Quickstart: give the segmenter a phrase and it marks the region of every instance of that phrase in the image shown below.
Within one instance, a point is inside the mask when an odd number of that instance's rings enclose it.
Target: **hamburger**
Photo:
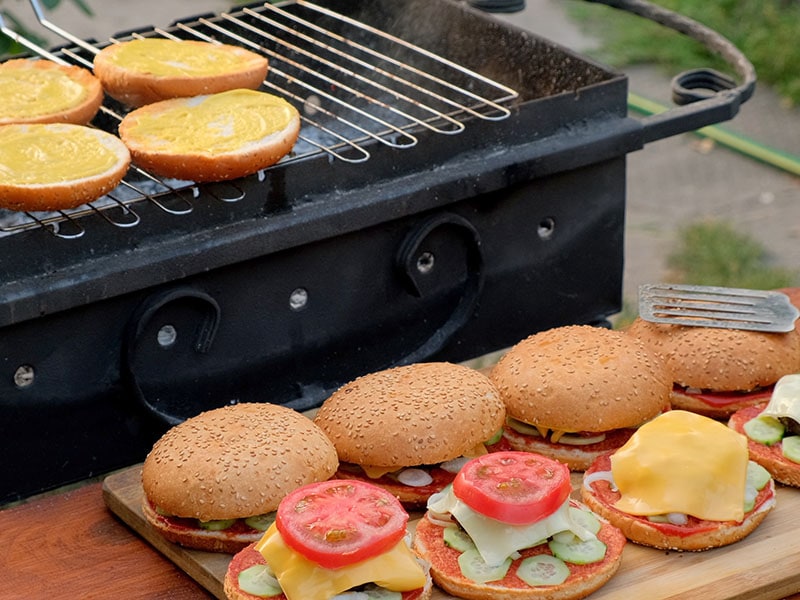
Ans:
[[[496,386],[505,405],[507,417],[502,436],[513,450],[532,452],[557,459],[578,472],[587,468],[597,456],[622,446],[638,426],[669,408],[671,381],[665,365],[638,340],[622,332],[584,325],[571,325],[552,329],[535,334],[521,341],[504,354],[490,372],[489,378]]]
[[[448,485],[467,458],[487,452],[486,443],[497,437],[505,417],[505,410],[496,389],[485,375],[468,367],[444,362],[430,362],[397,367],[364,375],[342,386],[322,403],[314,420],[335,446],[340,464],[336,476],[340,478],[365,480],[388,489],[408,508],[424,506],[429,496]]]
[[[724,421],[741,408],[768,401],[775,382],[782,376],[800,370],[800,332],[796,329],[786,333],[772,333],[747,330],[651,323],[638,317],[627,330],[628,334],[641,340],[654,352],[665,361],[672,374],[673,384],[671,403],[673,408],[691,411]]]
[[[155,444],[145,459],[142,471],[143,501],[142,509],[146,521],[168,540],[186,547],[214,552],[233,553],[258,540],[274,518],[274,513],[283,497],[301,485],[328,479],[336,471],[337,459],[334,447],[310,419],[286,407],[265,403],[241,403],[203,412],[171,428]]]
[[[253,600],[266,598],[296,600],[328,600],[332,598],[396,598],[404,600],[423,600],[430,597],[432,586],[427,567],[410,550],[406,527],[409,517],[397,499],[384,489],[362,481],[348,480],[332,480],[306,485],[288,494],[279,505],[275,521],[257,543],[248,546],[233,557],[226,572],[223,585],[227,600]]]
[[[768,471],[749,459],[746,438],[720,422],[689,411],[671,410],[639,428],[625,445],[615,452],[599,457],[584,475],[580,496],[586,505],[621,530],[629,540],[641,545],[670,550],[700,551],[732,544],[753,532],[775,505],[775,484]]]
[[[431,575],[437,585],[454,596],[478,600],[489,598],[562,600],[584,598],[607,583],[619,568],[626,539],[620,531],[569,497],[572,490],[569,468],[563,463],[529,452],[499,451],[478,457],[468,462],[446,490],[430,498],[424,517],[417,524],[412,545],[420,557],[431,564]]]
[[[781,377],[776,384],[769,402],[743,408],[735,412],[728,421],[729,427],[746,436],[750,458],[765,468],[775,480],[789,486],[800,487],[800,374],[792,374]]]

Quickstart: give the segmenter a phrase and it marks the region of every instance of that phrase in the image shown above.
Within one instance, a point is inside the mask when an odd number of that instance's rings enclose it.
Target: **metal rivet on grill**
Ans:
[[[157,342],[160,347],[167,348],[173,345],[177,339],[177,331],[174,326],[167,324],[160,328],[157,334]]]
[[[291,309],[297,311],[303,309],[307,305],[308,299],[308,291],[303,288],[295,288],[290,295],[289,301],[289,305]]]
[[[422,274],[426,274],[432,271],[434,267],[435,259],[434,254],[428,251],[424,251],[426,252],[421,253],[417,260],[416,265],[418,272]]]
[[[549,217],[542,219],[539,223],[537,231],[538,236],[542,239],[549,239],[553,235],[555,227],[555,222],[553,218]]]
[[[35,376],[33,367],[29,365],[20,365],[17,369],[14,375],[14,383],[19,388],[24,388],[33,384]]]

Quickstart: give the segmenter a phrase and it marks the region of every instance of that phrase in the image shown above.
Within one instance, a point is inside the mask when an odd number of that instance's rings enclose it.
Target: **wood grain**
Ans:
[[[800,490],[781,487],[778,491],[777,505],[755,532],[740,542],[726,547],[697,553],[668,552],[627,544],[620,569],[610,582],[591,596],[592,600],[616,600],[622,598],[644,598],[652,600],[780,600],[800,591],[800,537],[797,530],[797,516],[800,512]],[[135,531],[217,598],[224,600],[221,583],[229,560],[228,556],[187,550],[165,541],[144,522],[140,507],[142,496],[138,466],[109,476],[103,484],[103,494],[108,507]],[[436,600],[448,600],[450,596],[437,589],[432,596]],[[573,485],[580,481],[574,476]]]

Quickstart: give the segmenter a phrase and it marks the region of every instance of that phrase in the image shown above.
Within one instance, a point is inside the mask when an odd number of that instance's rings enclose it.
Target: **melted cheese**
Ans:
[[[763,416],[771,416],[775,418],[789,418],[800,424],[800,374],[792,374],[781,377],[776,383],[773,390],[771,398],[766,408],[761,414]]]
[[[394,591],[406,591],[421,588],[426,584],[427,578],[426,574],[404,540],[400,541],[393,549],[379,556],[337,569],[326,569],[300,555],[287,546],[273,524],[255,546],[269,564],[288,600],[326,600],[342,592],[363,584],[373,582],[382,587]]]
[[[621,496],[615,507],[626,513],[644,516],[671,513],[685,513],[702,519],[720,521],[741,521],[744,515],[744,499],[748,454],[746,438],[720,422],[687,411],[673,410],[665,413],[639,428],[626,444],[611,457],[611,471]]]
[[[184,41],[158,38],[144,38],[128,41],[116,48],[111,60],[116,64],[133,71],[160,76],[201,76],[227,73],[240,67],[243,61],[241,55],[227,50],[212,43],[188,43]]]
[[[27,124],[23,125],[7,125],[0,128],[0,179],[4,184],[17,185],[33,185],[76,180],[105,173],[119,162],[118,150],[108,145],[104,136],[98,137],[92,129],[83,126],[67,124]]]
[[[162,110],[153,112],[148,111],[136,113],[136,120],[129,128],[130,134],[145,145],[157,150],[167,149],[175,153],[193,153],[213,155],[240,150],[247,142],[257,142],[270,135],[283,131],[296,116],[296,110],[286,101],[273,95],[246,89],[237,89],[173,102]]]
[[[451,486],[430,498],[427,506],[432,512],[440,514],[449,513],[454,517],[471,538],[481,556],[488,565],[497,566],[519,550],[537,545],[546,541],[551,536],[562,531],[570,531],[583,540],[594,539],[596,535],[571,519],[569,508],[570,502],[568,498],[562,506],[551,515],[532,524],[524,525],[514,525],[501,522],[476,512],[456,497]]]

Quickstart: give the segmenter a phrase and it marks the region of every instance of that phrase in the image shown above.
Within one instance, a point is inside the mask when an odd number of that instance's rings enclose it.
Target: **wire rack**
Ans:
[[[104,46],[139,37],[189,39],[237,45],[266,56],[270,62],[269,72],[260,89],[283,97],[294,104],[301,113],[301,132],[293,151],[281,161],[281,165],[325,152],[333,162],[360,163],[368,161],[375,144],[402,150],[417,147],[421,130],[439,135],[458,135],[475,119],[495,121],[507,118],[518,92],[401,38],[307,0],[297,0],[244,7],[210,16],[192,17],[167,27],[124,34],[97,45],[80,39],[48,19],[38,0],[29,0],[41,26],[61,36],[68,43],[53,53],[10,30],[0,19],[0,30],[41,58],[92,69],[92,59]],[[0,211],[0,233],[4,235],[39,227],[61,238],[77,238],[86,233],[80,219],[94,214],[114,226],[126,228],[138,225],[141,219],[135,206],[144,201],[167,213],[180,216],[194,210],[200,187],[192,182],[161,179],[133,166],[120,186],[95,202],[74,209],[50,213]],[[225,203],[243,201],[245,194],[235,180],[203,189],[203,195]],[[110,100],[102,106],[94,125],[115,131],[127,108]],[[253,175],[261,180],[269,177],[270,168]]]

